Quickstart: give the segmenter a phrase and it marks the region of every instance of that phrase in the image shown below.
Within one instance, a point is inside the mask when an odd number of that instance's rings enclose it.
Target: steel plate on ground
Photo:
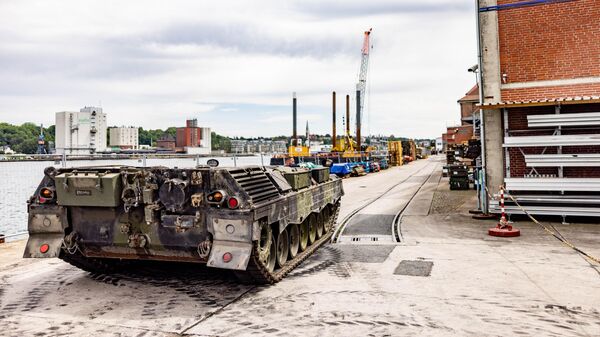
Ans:
[[[368,245],[337,244],[333,245],[328,245],[323,249],[316,252],[311,259],[315,259],[319,261],[332,260],[335,262],[350,262],[373,263],[380,263],[384,262],[395,247],[392,245]]]
[[[357,214],[347,224],[343,232],[343,236],[350,235],[390,235],[393,221],[396,216],[393,214]]]
[[[433,265],[433,262],[429,261],[415,260],[402,260],[398,265],[394,271],[395,276],[396,275],[417,276],[426,277],[430,276]]]

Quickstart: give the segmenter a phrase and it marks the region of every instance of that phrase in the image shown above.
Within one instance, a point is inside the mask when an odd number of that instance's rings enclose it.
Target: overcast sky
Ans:
[[[53,124],[56,111],[76,111],[83,106],[101,105],[108,116],[108,125],[132,125],[155,129],[183,125],[186,118],[196,117],[200,124],[227,136],[269,136],[291,134],[291,92],[297,92],[300,130],[308,119],[312,133],[331,133],[331,90],[338,93],[338,116],[344,109],[344,94],[352,94],[352,111],[360,61],[360,52],[364,30],[373,27],[364,133],[416,137],[436,137],[461,116],[456,101],[474,85],[475,77],[466,69],[476,63],[476,44],[473,0],[397,0],[209,1],[58,1],[0,0],[0,122]],[[340,115],[338,133],[343,132]]]

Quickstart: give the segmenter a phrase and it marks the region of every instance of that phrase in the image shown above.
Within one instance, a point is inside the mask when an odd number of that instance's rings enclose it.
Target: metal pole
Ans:
[[[297,137],[297,101],[296,94],[294,91],[293,96],[293,135],[292,142],[293,146],[298,146]]]
[[[481,187],[483,196],[482,201],[482,210],[484,214],[488,214],[488,201],[487,194],[484,192],[487,185],[486,168],[485,134],[484,119],[484,114],[482,106],[484,102],[483,75],[483,61],[481,41],[480,14],[479,10],[480,6],[480,0],[475,1],[476,7],[476,26],[477,40],[478,62],[478,74],[477,78],[478,82],[479,100],[480,110],[479,108],[480,120],[480,133],[481,153],[482,187]]]
[[[63,153],[62,156],[62,161],[61,159],[62,163],[61,164],[63,168],[66,168],[66,162],[67,160],[66,153]]]
[[[360,153],[361,149],[361,94],[360,90],[357,90],[356,93],[356,135],[357,149]]]
[[[349,95],[346,95],[346,119],[345,123],[346,129],[346,137],[349,137],[350,133],[350,108],[349,99]]]
[[[234,167],[237,167],[237,163],[236,156],[234,153],[233,157],[234,163]]]
[[[333,91],[332,96],[332,149],[335,149],[337,144],[336,125],[336,93],[337,92]]]
[[[143,156],[143,167],[146,167],[146,161],[147,157],[146,159],[147,155],[145,153]]]
[[[264,166],[263,158],[263,154],[261,151],[260,155],[261,159],[261,166]]]

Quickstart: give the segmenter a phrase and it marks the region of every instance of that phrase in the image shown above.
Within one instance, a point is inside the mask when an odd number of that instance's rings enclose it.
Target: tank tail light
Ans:
[[[44,244],[41,245],[39,249],[40,251],[40,253],[44,254],[48,252],[49,250],[49,245],[44,243]]]
[[[228,263],[232,260],[233,257],[231,253],[230,252],[226,252],[225,254],[224,252],[222,259],[223,257],[223,262]]]
[[[230,209],[234,209],[238,207],[239,206],[239,202],[237,198],[233,197],[230,197],[228,200],[228,206]]]
[[[221,203],[224,199],[224,193],[220,191],[217,191],[213,192],[208,195],[207,196],[207,201],[211,203]]]
[[[45,187],[41,189],[39,193],[39,199],[40,203],[45,203],[53,200],[55,195],[54,189],[46,187]]]

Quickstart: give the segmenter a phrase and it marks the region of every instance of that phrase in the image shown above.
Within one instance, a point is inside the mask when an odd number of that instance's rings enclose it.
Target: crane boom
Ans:
[[[372,31],[372,27],[369,30],[364,32],[364,38],[363,45],[361,51],[361,64],[359,74],[359,78],[358,82],[356,86],[356,90],[360,92],[360,113],[364,112],[364,108],[366,85],[367,75],[369,58],[370,44],[370,35]]]

